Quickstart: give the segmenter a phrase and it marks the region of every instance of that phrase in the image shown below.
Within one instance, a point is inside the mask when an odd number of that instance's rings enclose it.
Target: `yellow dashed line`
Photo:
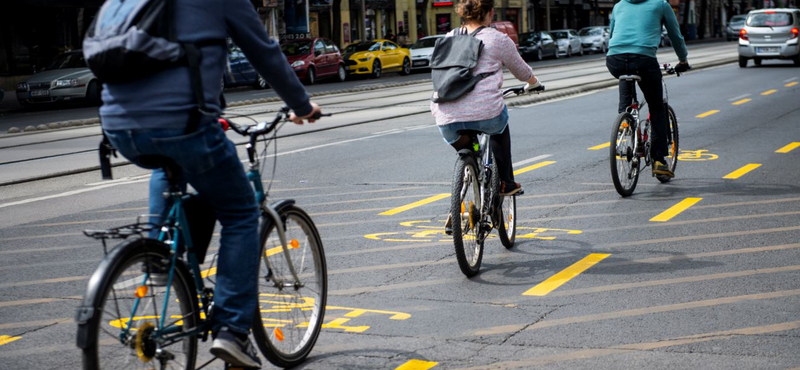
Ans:
[[[22,338],[23,337],[14,337],[6,335],[0,335],[0,346],[7,344]]]
[[[671,207],[665,211],[649,220],[652,222],[664,222],[669,220],[687,209],[702,200],[702,198],[687,198],[682,201]]]
[[[610,146],[610,142],[608,142],[588,148],[586,149],[591,150],[597,150],[605,148]]]
[[[791,87],[799,84],[797,83],[799,82],[794,81],[796,82],[792,82],[785,84],[785,87]]]
[[[696,118],[704,118],[717,113],[721,111],[718,110],[713,110],[697,115]]]
[[[777,150],[776,153],[788,153],[792,151],[794,149],[800,147],[800,142],[793,142]]]
[[[561,286],[584,271],[611,255],[595,253],[587,256],[579,261],[556,274],[534,287],[523,293],[523,295],[534,296],[544,296]]]
[[[772,89],[761,93],[761,95],[766,96],[774,93],[778,91],[776,89]]]
[[[723,179],[737,179],[751,171],[761,166],[761,164],[748,164],[734,171],[723,177]]]
[[[554,161],[543,161],[527,167],[514,171],[513,175],[518,175],[533,170],[549,165],[550,165],[557,162]]]
[[[751,101],[753,99],[749,99],[749,98],[747,99],[742,99],[732,103],[732,105],[739,105],[744,104]]]
[[[395,370],[427,370],[439,364],[437,362],[433,362],[413,359],[396,368]]]
[[[410,204],[399,207],[381,213],[378,215],[393,215],[427,204],[446,198],[450,197],[450,193],[443,193]]]

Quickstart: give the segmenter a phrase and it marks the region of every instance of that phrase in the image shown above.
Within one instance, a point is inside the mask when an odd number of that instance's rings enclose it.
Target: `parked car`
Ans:
[[[730,41],[738,39],[740,31],[744,26],[744,23],[748,15],[735,15],[730,19],[726,28],[726,40]]]
[[[268,83],[259,75],[247,59],[239,47],[231,42],[228,42],[228,66],[227,70],[223,75],[223,88],[251,85],[258,89],[263,89],[268,87]]]
[[[763,59],[788,59],[793,60],[795,66],[800,66],[800,48],[798,35],[800,31],[800,9],[763,9],[749,12],[744,26],[740,31],[740,35],[738,51],[739,55],[739,66],[743,68],[747,66],[748,60],[753,59],[756,66],[760,66]]]
[[[300,79],[311,85],[315,83],[319,78],[333,77],[344,82],[347,76],[344,60],[340,51],[330,40],[323,38],[316,38],[312,39],[302,39],[286,41],[280,46],[292,68],[297,74]]]
[[[432,54],[437,40],[445,37],[445,35],[435,35],[426,37],[420,39],[411,46],[410,49],[412,64],[412,70],[425,69],[430,68],[430,63]]]
[[[344,57],[347,71],[352,74],[367,74],[374,78],[380,77],[385,70],[398,70],[401,75],[407,75],[411,73],[411,55],[409,49],[400,47],[392,41],[379,39],[370,41],[354,43],[348,46],[344,49]]]
[[[534,59],[537,60],[541,60],[547,57],[558,57],[558,48],[556,43],[552,36],[548,32],[540,31],[519,34],[520,45],[519,50],[520,55],[526,60]]]
[[[576,31],[571,29],[564,29],[560,30],[548,31],[556,41],[559,55],[563,54],[567,57],[571,57],[575,53],[582,55],[584,54],[581,40]]]
[[[101,101],[100,94],[102,88],[101,84],[88,68],[81,50],[75,50],[58,55],[44,70],[34,74],[22,82],[17,84],[16,95],[20,105],[60,102],[76,99],[85,99],[91,103],[98,105]]]
[[[605,26],[594,26],[582,28],[577,34],[580,36],[583,49],[587,51],[598,52],[605,54],[607,50],[610,34],[609,28]]]
[[[517,31],[513,24],[509,21],[493,21],[490,26],[507,35],[508,35],[511,40],[514,41],[515,45],[519,48],[519,40]]]

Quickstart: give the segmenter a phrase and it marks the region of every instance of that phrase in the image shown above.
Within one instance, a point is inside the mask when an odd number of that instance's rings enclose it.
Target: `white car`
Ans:
[[[558,54],[562,54],[569,58],[574,54],[584,55],[581,39],[576,31],[571,29],[563,29],[561,30],[548,31],[556,41],[558,48]]]
[[[412,60],[411,64],[412,70],[425,69],[430,68],[431,58],[436,42],[439,39],[445,37],[444,35],[433,35],[435,36],[430,36],[420,39],[410,47],[410,51]]]
[[[101,84],[88,68],[81,50],[75,50],[58,55],[50,65],[44,70],[29,77],[24,81],[17,84],[16,95],[19,102],[23,106],[31,104],[70,101],[74,99],[85,99],[94,104],[100,104]]]
[[[584,51],[598,52],[604,54],[606,53],[608,46],[610,32],[609,27],[603,26],[594,26],[590,27],[586,27],[581,29],[578,33],[581,39],[582,47]]]

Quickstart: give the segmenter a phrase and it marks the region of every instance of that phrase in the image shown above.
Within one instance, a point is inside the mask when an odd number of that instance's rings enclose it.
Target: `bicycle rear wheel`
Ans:
[[[610,146],[610,165],[613,183],[616,190],[621,196],[626,197],[632,194],[638,181],[640,160],[634,151],[634,147],[636,142],[636,123],[632,115],[624,111],[616,118],[611,135]]]
[[[274,365],[284,367],[292,367],[304,361],[312,349],[319,335],[324,317],[327,293],[327,277],[325,257],[320,236],[311,218],[300,207],[288,206],[280,211],[281,220],[284,223],[288,254],[284,252],[279,235],[272,220],[266,216],[261,232],[262,254],[259,276],[259,307],[256,311],[253,331],[256,342],[263,355]],[[297,285],[288,263],[289,258],[300,280]]]
[[[515,242],[516,226],[516,196],[504,196],[500,195],[501,183],[497,166],[495,161],[492,161],[492,186],[494,190],[496,205],[494,210],[496,213],[493,221],[498,232],[498,235],[502,244],[509,249],[513,247]]]
[[[672,107],[667,104],[668,122],[668,158],[668,165],[671,171],[674,173],[678,162],[679,146],[679,139],[677,118]],[[670,181],[671,177],[664,175],[656,175],[658,180],[663,183]]]
[[[120,369],[125,368],[194,369],[198,338],[194,335],[181,336],[184,329],[196,328],[199,317],[198,303],[191,274],[182,262],[175,265],[172,284],[167,287],[170,253],[167,245],[152,239],[137,239],[123,243],[109,253],[92,276],[79,314],[78,343],[83,349],[83,359],[84,369]],[[86,321],[81,320],[81,315],[87,307],[93,307],[94,311]],[[163,331],[159,331],[159,322],[163,315],[170,315],[164,318]]]
[[[451,198],[451,207],[450,211],[456,257],[461,271],[469,278],[479,273],[483,250],[483,242],[479,236],[481,220],[480,212],[481,204],[480,189],[476,164],[473,157],[468,155],[460,155],[456,163]]]

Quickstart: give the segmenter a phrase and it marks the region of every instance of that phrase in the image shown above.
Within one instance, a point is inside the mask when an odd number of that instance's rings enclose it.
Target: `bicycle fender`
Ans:
[[[295,200],[291,199],[284,199],[286,200],[281,200],[274,202],[269,205],[269,207],[273,208],[279,215],[286,209],[294,205],[295,204]]]
[[[462,157],[466,156],[470,156],[474,153],[472,149],[468,148],[466,148],[464,149],[458,150],[458,155]]]

